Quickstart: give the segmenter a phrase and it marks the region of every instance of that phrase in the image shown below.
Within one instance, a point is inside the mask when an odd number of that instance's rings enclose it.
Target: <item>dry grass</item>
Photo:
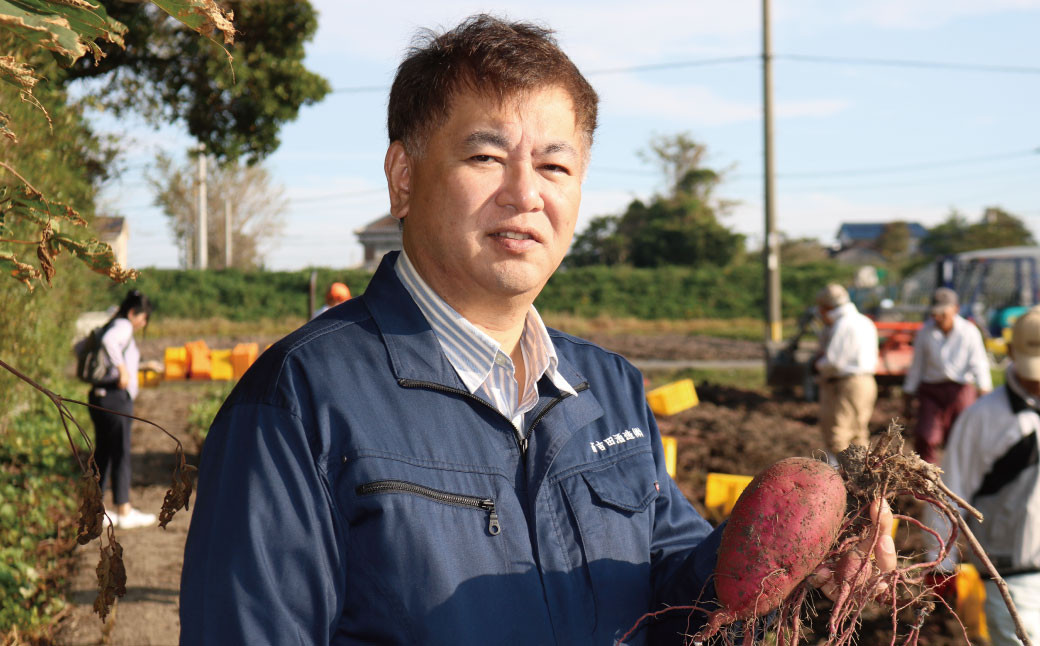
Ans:
[[[287,334],[307,322],[303,317],[287,317],[280,319],[263,319],[255,321],[232,321],[218,317],[196,319],[174,318],[157,318],[148,325],[147,336],[158,338],[197,338],[264,336],[279,336]]]
[[[622,318],[603,315],[592,318],[585,318],[567,314],[543,313],[543,317],[547,325],[580,336],[596,333],[603,334],[623,334],[642,335],[675,334],[757,340],[763,339],[764,325],[761,319],[751,318],[723,319],[647,320],[626,317]],[[794,327],[794,321],[785,322],[785,332]]]

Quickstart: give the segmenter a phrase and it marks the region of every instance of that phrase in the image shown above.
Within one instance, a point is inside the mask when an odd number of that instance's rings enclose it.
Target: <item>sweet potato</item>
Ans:
[[[846,489],[842,479],[836,470],[825,463],[807,458],[789,458],[780,461],[758,474],[738,499],[722,536],[715,573],[715,586],[722,611],[731,621],[759,616],[773,610],[824,560],[839,534],[846,509]]]

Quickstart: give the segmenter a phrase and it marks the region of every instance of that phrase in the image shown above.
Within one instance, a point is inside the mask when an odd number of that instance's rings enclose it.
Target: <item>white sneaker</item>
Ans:
[[[142,512],[135,508],[131,508],[127,514],[117,514],[119,513],[110,514],[116,527],[122,529],[131,529],[148,526],[156,523],[157,517],[153,514]]]

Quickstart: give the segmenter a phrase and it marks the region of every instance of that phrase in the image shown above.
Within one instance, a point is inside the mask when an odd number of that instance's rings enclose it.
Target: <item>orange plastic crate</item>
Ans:
[[[233,376],[236,380],[241,377],[257,358],[259,348],[257,343],[242,343],[235,346],[231,353],[231,360],[233,368]]]
[[[196,380],[207,380],[211,379],[212,364],[211,361],[211,352],[204,340],[197,340],[185,344],[185,348],[188,356],[188,372],[191,379]]]

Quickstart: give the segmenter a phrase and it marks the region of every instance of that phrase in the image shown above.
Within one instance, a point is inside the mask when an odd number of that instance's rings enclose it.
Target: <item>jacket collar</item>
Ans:
[[[395,251],[385,255],[363,295],[363,299],[381,334],[389,355],[392,373],[398,381],[406,379],[433,383],[462,390],[466,388],[441,350],[436,336],[418,307],[396,275],[394,268],[399,252]]]
[[[397,276],[394,266],[400,252],[394,251],[385,255],[362,297],[382,335],[390,357],[391,369],[397,381],[404,379],[435,383],[444,386],[466,390],[466,386],[460,379],[441,349],[435,334],[421,311]],[[566,357],[557,351],[559,372],[573,388],[587,380]]]

